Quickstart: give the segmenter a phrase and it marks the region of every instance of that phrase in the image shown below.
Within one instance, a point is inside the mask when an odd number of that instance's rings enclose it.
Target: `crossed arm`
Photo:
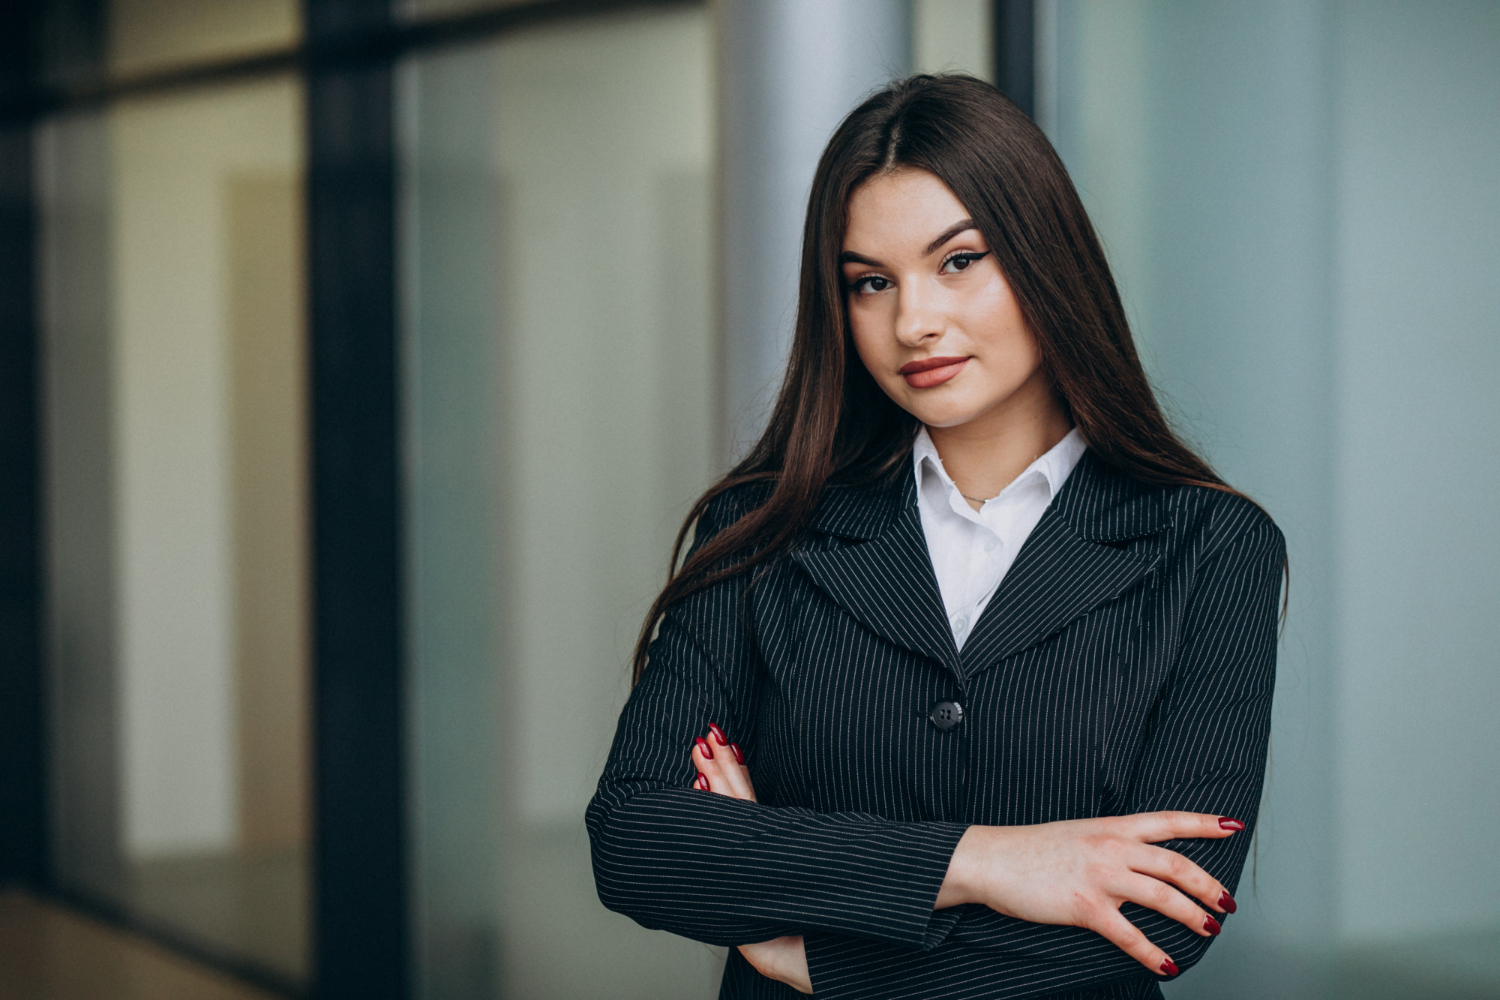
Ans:
[[[961,969],[967,985],[993,996],[1037,996],[1150,973],[1169,975],[1197,960],[1233,903],[1230,893],[1246,852],[1239,826],[1222,815],[1253,818],[1263,770],[1274,656],[1274,579],[1280,565],[1280,542],[1273,529],[1250,532],[1228,545],[1199,579],[1215,617],[1186,621],[1178,668],[1161,697],[1127,805],[1135,814],[1009,829],[945,823],[898,823],[868,815],[761,806],[731,746],[710,729],[689,754],[686,742],[713,720],[735,732],[748,732],[758,694],[755,670],[737,662],[735,637],[701,633],[670,615],[652,652],[655,666],[633,696],[589,818],[599,893],[606,904],[648,925],[713,943],[742,946],[748,960],[770,977],[830,996],[916,993],[934,968]],[[725,609],[697,609],[699,620],[731,621],[735,594],[724,594]],[[1243,609],[1225,615],[1235,593],[1247,594]],[[692,789],[695,769],[715,795]],[[1230,674],[1256,682],[1225,685]],[[1226,685],[1243,693],[1226,701]]]
[[[1182,812],[1160,812],[1014,827],[970,826],[957,844],[935,902],[935,910],[970,904],[981,904],[1001,914],[1037,924],[1083,927],[1096,932],[1153,972],[1170,976],[1179,972],[1174,961],[1119,912],[1128,901],[1157,910],[1203,937],[1218,935],[1221,926],[1215,915],[1233,911],[1236,904],[1220,882],[1182,855],[1152,844],[1183,838],[1226,838],[1244,829],[1244,823],[1233,818]],[[757,801],[742,751],[712,722],[706,735],[697,738],[690,757],[697,772],[694,788],[743,801]],[[762,975],[787,983],[803,993],[813,992],[803,936],[785,935],[767,941],[740,945],[739,951]],[[1199,899],[1211,911],[1207,913],[1188,897]]]

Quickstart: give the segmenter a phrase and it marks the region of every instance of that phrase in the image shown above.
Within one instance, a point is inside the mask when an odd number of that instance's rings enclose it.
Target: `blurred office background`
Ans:
[[[842,113],[894,75],[950,69],[993,79],[1034,116],[1059,147],[1103,236],[1147,362],[1182,430],[1277,518],[1290,540],[1291,586],[1262,825],[1225,935],[1169,998],[1463,998],[1500,997],[1500,529],[1491,509],[1500,484],[1500,5],[1488,0],[1026,0],[54,0],[32,0],[0,13],[0,876],[0,989],[5,997],[711,998],[724,954],[608,914],[595,898],[582,818],[628,687],[627,654],[688,506],[756,432],[790,331],[802,206],[816,156]]]

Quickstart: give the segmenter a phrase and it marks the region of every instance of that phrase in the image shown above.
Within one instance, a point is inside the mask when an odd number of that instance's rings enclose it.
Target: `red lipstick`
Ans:
[[[969,359],[968,357],[936,357],[906,363],[898,371],[912,387],[921,389],[934,387],[948,381],[959,373]]]

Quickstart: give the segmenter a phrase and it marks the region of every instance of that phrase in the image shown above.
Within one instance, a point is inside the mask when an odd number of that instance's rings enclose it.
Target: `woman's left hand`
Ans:
[[[704,791],[746,801],[757,801],[741,748],[729,741],[720,727],[711,723],[708,734],[696,739],[691,759],[699,774],[693,786]],[[738,946],[740,953],[763,976],[789,985],[800,992],[809,994],[813,993],[802,935],[780,937],[769,941]]]

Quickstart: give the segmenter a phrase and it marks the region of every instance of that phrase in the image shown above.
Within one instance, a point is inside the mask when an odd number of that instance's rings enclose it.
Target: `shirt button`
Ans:
[[[953,626],[956,631],[962,632],[968,627],[969,621],[966,615],[961,614],[953,620]]]
[[[943,731],[951,730],[963,722],[964,714],[963,708],[958,702],[944,700],[935,703],[929,714],[930,721],[938,728]]]
[[[985,543],[983,548],[986,553],[993,553],[998,546],[998,540],[992,538]]]

